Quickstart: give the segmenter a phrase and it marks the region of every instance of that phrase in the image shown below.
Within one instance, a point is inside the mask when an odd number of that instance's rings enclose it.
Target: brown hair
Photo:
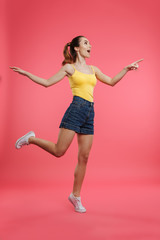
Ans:
[[[64,48],[63,53],[65,59],[64,60],[62,63],[62,65],[65,65],[67,63],[74,63],[76,60],[77,54],[74,48],[77,47],[79,47],[80,39],[81,38],[85,36],[78,36],[74,38],[73,38],[71,42],[67,43]],[[69,48],[70,46],[70,50],[69,52]]]

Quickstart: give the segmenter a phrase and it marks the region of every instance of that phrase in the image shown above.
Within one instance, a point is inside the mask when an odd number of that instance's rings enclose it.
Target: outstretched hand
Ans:
[[[14,71],[19,73],[20,74],[25,75],[26,71],[23,70],[17,67],[8,67]]]
[[[138,60],[129,65],[124,68],[129,71],[132,70],[137,70],[139,66],[137,63],[138,63],[144,60],[145,59],[142,59]]]

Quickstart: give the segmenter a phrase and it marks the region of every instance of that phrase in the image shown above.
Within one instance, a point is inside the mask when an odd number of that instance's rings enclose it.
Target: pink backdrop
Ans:
[[[160,40],[159,25],[160,19],[159,14],[160,0],[149,1],[141,0],[130,1],[126,0],[83,0],[79,1],[67,0],[39,0],[0,0],[0,88],[0,115],[0,155],[0,239],[9,240],[75,239],[94,240],[126,240],[130,239],[153,240],[160,240],[159,222],[160,208],[159,174],[160,166],[160,146],[160,117],[159,44]],[[94,92],[95,104],[95,137],[89,160],[87,172],[82,191],[82,202],[87,209],[87,213],[82,215],[75,213],[67,198],[72,189],[73,175],[74,169],[77,162],[77,143],[76,136],[68,152],[61,159],[57,159],[35,146],[27,146],[18,151],[14,147],[16,140],[30,130],[34,130],[37,136],[53,141],[57,140],[61,118],[72,99],[72,95],[67,78],[55,85],[47,89],[35,84],[29,79],[10,70],[8,66],[17,66],[41,77],[48,78],[57,72],[61,66],[63,48],[66,43],[79,34],[86,36],[92,44],[91,58],[86,62],[98,67],[106,74],[113,77],[125,66],[139,59],[144,58],[138,71],[131,71],[113,88],[98,82]]]
[[[144,58],[138,71],[131,71],[113,88],[98,82],[94,92],[95,106],[95,136],[87,171],[86,182],[125,181],[159,181],[159,143],[160,97],[159,92],[160,86],[159,75],[159,42],[160,38],[159,27],[159,1],[136,0],[132,2],[125,0],[74,1],[32,0],[1,1],[5,11],[1,14],[3,35],[0,39],[1,57],[1,69],[0,78],[1,92],[0,96],[1,108],[1,131],[0,138],[2,150],[0,178],[2,183],[33,183],[72,182],[74,169],[77,161],[77,142],[75,138],[69,150],[61,159],[57,159],[35,146],[28,146],[17,152],[14,146],[16,139],[33,129],[37,136],[52,141],[56,141],[59,129],[58,127],[62,117],[72,98],[71,92],[67,78],[47,89],[37,85],[30,80],[10,70],[8,66],[17,66],[38,76],[48,78],[59,70],[63,57],[62,53],[64,45],[74,37],[81,34],[87,37],[92,45],[91,58],[86,62],[98,67],[107,75],[112,77],[116,74],[125,66],[140,58]]]

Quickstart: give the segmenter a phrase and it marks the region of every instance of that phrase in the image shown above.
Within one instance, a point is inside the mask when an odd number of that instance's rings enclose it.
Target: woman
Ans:
[[[74,38],[71,42],[66,44],[64,48],[64,60],[61,68],[57,73],[47,80],[36,76],[17,67],[10,67],[14,71],[28,77],[34,82],[43,86],[48,87],[57,83],[67,76],[69,80],[73,95],[73,100],[63,117],[60,126],[59,136],[56,144],[46,140],[40,139],[35,137],[35,133],[31,131],[19,139],[17,141],[15,146],[18,149],[25,145],[32,144],[36,145],[57,157],[62,157],[70,145],[74,137],[75,133],[77,133],[78,143],[78,162],[74,174],[74,178],[73,191],[68,198],[75,208],[75,211],[80,212],[86,212],[86,209],[82,206],[80,194],[81,189],[86,170],[87,163],[92,144],[94,132],[94,113],[93,90],[96,84],[97,79],[106,84],[113,86],[121,80],[128,71],[137,69],[139,64],[136,64],[144,59],[141,59],[123,68],[116,76],[112,78],[104,74],[96,66],[90,66],[86,64],[86,58],[90,58],[91,46],[89,40],[83,36],[79,36]]]

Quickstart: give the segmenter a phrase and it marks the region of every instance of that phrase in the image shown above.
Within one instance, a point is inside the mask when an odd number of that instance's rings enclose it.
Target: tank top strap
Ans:
[[[75,67],[74,64],[71,64],[75,70],[77,69]]]
[[[95,73],[93,66],[91,64],[91,68],[92,68],[94,75]]]

